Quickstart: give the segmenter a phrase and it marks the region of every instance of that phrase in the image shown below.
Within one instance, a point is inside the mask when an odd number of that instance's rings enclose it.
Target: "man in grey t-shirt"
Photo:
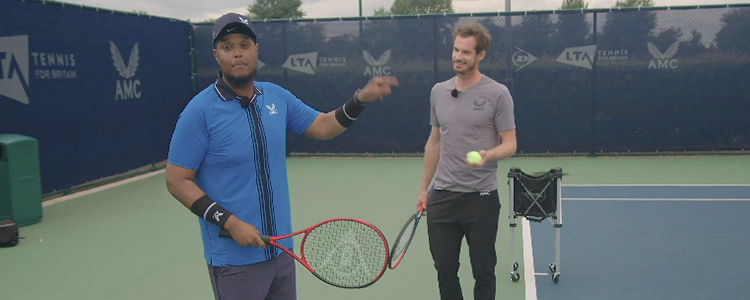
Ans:
[[[464,235],[467,240],[473,276],[475,280],[474,299],[495,299],[496,291],[495,267],[497,262],[495,248],[500,210],[500,204],[498,192],[497,162],[513,155],[516,150],[514,103],[507,87],[480,73],[478,67],[480,62],[485,56],[490,45],[491,37],[485,28],[478,24],[467,24],[457,28],[454,34],[453,65],[456,76],[446,81],[436,84],[431,91],[430,100],[432,130],[425,147],[425,161],[418,203],[426,205],[429,245],[437,272],[438,284],[442,300],[463,299],[458,276],[460,247]],[[482,158],[478,164],[470,164],[465,157],[469,151],[478,151]],[[434,190],[428,200],[428,189],[434,177]]]

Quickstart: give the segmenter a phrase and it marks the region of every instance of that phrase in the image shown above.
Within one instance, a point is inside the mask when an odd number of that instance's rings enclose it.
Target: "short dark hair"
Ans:
[[[492,38],[487,29],[482,25],[478,23],[472,23],[459,26],[454,32],[454,41],[457,36],[466,37],[474,37],[476,41],[476,45],[475,49],[477,53],[488,50],[490,46]]]

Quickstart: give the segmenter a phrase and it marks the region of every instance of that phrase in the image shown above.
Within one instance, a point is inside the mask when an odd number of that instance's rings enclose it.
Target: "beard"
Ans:
[[[224,72],[224,76],[229,84],[232,86],[241,87],[241,86],[245,86],[253,82],[255,77],[257,73],[257,67],[251,71],[251,72],[246,75],[242,76],[235,76],[230,73],[226,72]]]
[[[465,63],[463,67],[463,70],[454,68],[454,71],[459,74],[467,74],[471,73],[475,70],[476,64],[476,62],[469,61],[465,61]]]

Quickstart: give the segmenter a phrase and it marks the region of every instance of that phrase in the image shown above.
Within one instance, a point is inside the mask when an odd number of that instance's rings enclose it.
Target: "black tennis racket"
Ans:
[[[394,269],[401,263],[416,232],[417,227],[425,209],[425,208],[421,203],[416,213],[412,214],[402,228],[395,242],[392,247],[390,254],[389,265],[388,265],[390,269]],[[434,190],[434,183],[428,193],[428,198],[431,196]]]
[[[331,285],[342,288],[364,288],[378,281],[386,270],[388,259],[388,245],[385,236],[373,225],[360,220],[345,218],[327,220],[305,229],[290,234],[279,236],[270,236],[260,235],[266,245],[277,247],[292,256],[317,278]],[[296,255],[276,242],[279,240],[289,238],[300,234],[304,234],[300,247],[300,256]],[[218,235],[223,238],[232,238],[229,232],[222,229]]]

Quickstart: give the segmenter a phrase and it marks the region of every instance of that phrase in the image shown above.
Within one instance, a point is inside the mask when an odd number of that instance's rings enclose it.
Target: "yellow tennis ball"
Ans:
[[[467,160],[472,164],[476,164],[480,162],[482,158],[480,154],[476,151],[472,151],[468,153],[467,154]]]

